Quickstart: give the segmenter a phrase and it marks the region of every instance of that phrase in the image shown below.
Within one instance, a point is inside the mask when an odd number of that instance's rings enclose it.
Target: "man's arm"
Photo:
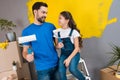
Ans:
[[[27,49],[28,51],[29,46],[23,46],[23,50],[22,54],[24,59],[26,59],[26,55],[28,54]]]

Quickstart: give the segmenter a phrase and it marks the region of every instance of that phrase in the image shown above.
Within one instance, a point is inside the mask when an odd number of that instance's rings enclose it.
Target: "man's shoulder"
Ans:
[[[27,30],[33,26],[33,24],[32,24],[28,25],[28,26],[23,29],[26,30]]]
[[[54,24],[49,22],[45,22],[46,25],[54,26]]]
[[[25,31],[32,30],[30,28],[34,25],[32,24],[29,25],[22,30]]]
[[[55,25],[49,22],[45,22],[46,25],[52,30],[56,29]]]

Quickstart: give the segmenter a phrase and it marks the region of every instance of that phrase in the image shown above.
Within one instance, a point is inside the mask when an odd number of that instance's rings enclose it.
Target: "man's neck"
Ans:
[[[43,24],[38,21],[36,20],[35,19],[34,24],[39,25],[40,25]]]

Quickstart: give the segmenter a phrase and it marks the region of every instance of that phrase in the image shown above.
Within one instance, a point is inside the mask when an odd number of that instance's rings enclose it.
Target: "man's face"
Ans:
[[[36,20],[37,20],[41,23],[44,23],[47,16],[48,8],[43,6],[41,6],[40,9],[34,11],[35,16]]]

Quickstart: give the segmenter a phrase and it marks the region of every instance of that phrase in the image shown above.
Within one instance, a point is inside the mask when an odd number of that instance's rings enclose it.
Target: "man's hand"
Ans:
[[[34,60],[34,53],[30,54],[27,54],[25,59],[29,62],[35,61]]]
[[[22,52],[24,59],[25,59],[29,62],[32,62],[34,59],[34,53],[33,52],[30,54],[28,54],[28,52],[29,46],[23,46],[23,52]]]

